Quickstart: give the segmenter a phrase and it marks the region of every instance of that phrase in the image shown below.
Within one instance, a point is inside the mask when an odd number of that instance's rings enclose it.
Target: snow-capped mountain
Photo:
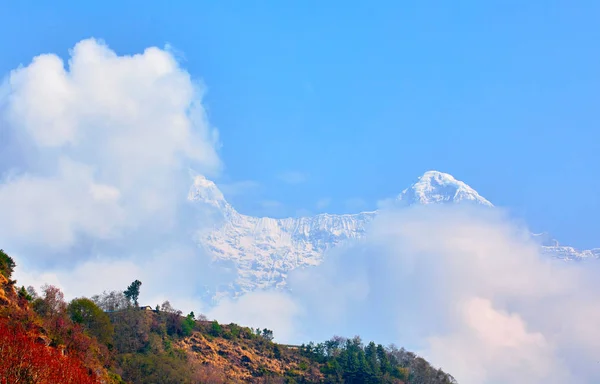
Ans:
[[[407,188],[398,195],[396,199],[398,203],[410,205],[418,204],[423,205],[429,204],[452,203],[463,203],[467,202],[492,207],[492,203],[482,197],[473,189],[462,181],[457,180],[452,176],[448,174],[436,171],[428,171],[418,178],[418,181]]]
[[[311,217],[276,219],[265,217],[260,218],[240,214],[225,200],[223,195],[214,183],[201,176],[197,176],[188,196],[189,200],[204,203],[214,208],[222,214],[221,221],[210,231],[201,231],[198,236],[199,243],[211,252],[218,261],[233,261],[237,268],[238,278],[233,289],[233,294],[264,288],[275,287],[279,288],[284,287],[288,272],[294,268],[319,264],[326,250],[349,239],[361,238],[364,234],[366,225],[375,217],[376,212],[365,212],[356,214],[340,215],[321,214]]]
[[[322,261],[325,251],[350,239],[359,239],[363,237],[367,226],[377,215],[377,211],[342,215],[324,214],[308,217],[279,219],[264,217],[260,218],[240,214],[228,203],[219,189],[213,182],[201,176],[197,176],[189,193],[188,199],[212,208],[217,218],[217,223],[211,230],[199,232],[197,239],[201,246],[213,253],[216,261],[231,262],[235,264],[238,274],[237,281],[229,290],[228,294],[236,295],[257,289],[285,287],[288,272],[296,268],[317,265]],[[401,206],[436,204],[474,204],[490,207],[494,206],[466,184],[445,173],[434,171],[427,171],[415,183],[401,192],[394,200],[394,204]],[[551,239],[545,234],[533,235],[539,240],[542,252],[556,258],[568,260],[578,260],[591,257],[600,258],[600,249],[580,251],[570,247],[560,246],[556,240]]]

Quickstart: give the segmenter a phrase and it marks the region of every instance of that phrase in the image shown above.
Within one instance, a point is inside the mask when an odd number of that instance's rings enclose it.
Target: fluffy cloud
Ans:
[[[72,50],[67,65],[55,54],[36,56],[30,64],[12,71],[4,85],[2,106],[3,129],[21,151],[20,171],[4,169],[5,177],[0,186],[0,211],[3,217],[0,227],[0,240],[3,244],[28,243],[35,242],[45,247],[64,249],[74,245],[81,236],[104,239],[118,237],[126,231],[135,231],[146,225],[153,226],[153,230],[167,230],[176,221],[179,202],[183,201],[189,184],[186,172],[189,165],[204,173],[217,172],[221,164],[216,151],[217,139],[216,131],[210,127],[201,103],[202,90],[178,64],[168,51],[149,47],[141,55],[119,56],[98,40],[90,39],[79,42]]]
[[[507,313],[492,307],[492,303],[489,299],[473,298],[461,304],[459,310],[459,325],[452,333],[441,336],[434,336],[429,339],[429,355],[432,360],[442,363],[464,382],[471,383],[501,382],[521,383],[576,382],[572,374],[557,354],[556,348],[545,335],[538,331],[530,331],[522,317],[516,313]]]
[[[32,62],[11,72],[3,83],[0,116],[0,136],[9,140],[1,145],[16,156],[1,157],[0,204],[0,246],[15,257],[19,265],[16,275],[20,283],[38,286],[44,283],[57,284],[68,296],[97,294],[104,290],[123,289],[137,277],[144,283],[141,299],[153,305],[167,298],[184,309],[200,310],[199,300],[209,287],[220,284],[220,278],[229,279],[229,271],[210,267],[210,259],[192,243],[192,232],[209,216],[185,200],[191,183],[190,169],[209,175],[218,173],[221,167],[218,152],[217,131],[211,127],[201,102],[202,89],[176,61],[170,51],[157,48],[148,48],[141,54],[119,56],[102,42],[90,38],[75,45],[66,64],[55,54],[36,56]]]
[[[350,336],[357,334],[382,343],[395,343],[416,351],[457,378],[460,383],[528,383],[595,382],[600,379],[595,351],[600,350],[600,335],[596,326],[600,321],[600,308],[595,265],[571,264],[545,259],[529,236],[528,231],[495,210],[479,210],[466,207],[425,207],[385,213],[374,221],[365,240],[331,251],[320,266],[293,272],[290,277],[291,292],[264,297],[261,305],[274,310],[262,312],[264,317],[253,322],[268,321],[282,325],[285,337],[274,331],[279,340],[296,343],[329,338],[335,334]],[[286,308],[293,308],[293,314],[284,312]],[[291,303],[280,307],[278,302]]]

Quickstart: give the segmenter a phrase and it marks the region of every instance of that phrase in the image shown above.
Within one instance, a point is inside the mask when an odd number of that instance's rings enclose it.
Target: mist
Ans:
[[[600,347],[600,334],[596,326],[600,320],[597,274],[598,266],[590,263],[567,263],[542,256],[526,227],[511,219],[500,210],[465,206],[426,206],[383,212],[373,223],[365,240],[330,251],[321,265],[293,272],[290,277],[290,293],[274,294],[271,307],[264,296],[255,296],[262,308],[270,308],[258,322],[281,323],[285,342],[294,343],[324,340],[336,335],[351,337],[356,335],[385,344],[393,343],[414,351],[451,374],[461,383],[529,383],[594,382],[600,379],[595,353]],[[239,318],[254,294],[250,294],[238,308],[227,303],[229,319]],[[290,307],[296,315],[281,312]]]

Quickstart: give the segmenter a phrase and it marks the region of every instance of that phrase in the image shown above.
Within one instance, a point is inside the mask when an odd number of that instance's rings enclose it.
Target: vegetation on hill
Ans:
[[[33,297],[23,288],[17,291],[14,286],[15,281],[11,279],[15,263],[4,251],[0,250],[0,384],[27,383],[54,383],[79,384],[107,382],[109,374],[101,362],[109,355],[102,356],[105,347],[86,334],[82,328],[69,320],[63,312],[66,308],[61,292],[49,286],[44,297],[34,302],[42,313],[43,317],[32,310]]]
[[[165,383],[334,383],[455,383],[451,376],[434,368],[423,359],[405,350],[371,343],[364,345],[359,337],[348,339],[337,337],[323,343],[298,346],[286,346],[273,342],[273,331],[266,329],[254,329],[233,324],[222,324],[191,313],[187,315],[172,307],[168,301],[154,308],[137,306],[142,283],[136,279],[125,291],[104,292],[90,298],[80,297],[66,302],[61,291],[53,286],[44,286],[40,295],[32,287],[16,289],[12,274],[16,264],[12,258],[0,249],[0,383]]]

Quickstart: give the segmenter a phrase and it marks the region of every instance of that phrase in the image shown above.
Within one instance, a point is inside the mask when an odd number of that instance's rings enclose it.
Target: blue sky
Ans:
[[[299,1],[295,2],[256,1],[252,2],[172,2],[168,7],[150,2],[126,2],[53,2],[52,7],[29,1],[2,2],[0,30],[0,73],[5,74],[40,53],[52,52],[68,58],[68,49],[86,37],[102,38],[119,54],[137,53],[149,46],[170,44],[180,55],[184,67],[209,88],[205,99],[211,123],[219,129],[225,171],[219,180],[240,212],[251,214],[295,215],[311,212],[346,212],[376,208],[376,201],[397,194],[429,168],[447,172],[471,185],[494,204],[506,207],[517,217],[522,218],[536,231],[548,231],[563,242],[582,247],[600,246],[600,209],[599,130],[600,62],[598,17],[600,5],[597,1],[547,1],[480,1],[448,2],[420,1],[364,3]]]

